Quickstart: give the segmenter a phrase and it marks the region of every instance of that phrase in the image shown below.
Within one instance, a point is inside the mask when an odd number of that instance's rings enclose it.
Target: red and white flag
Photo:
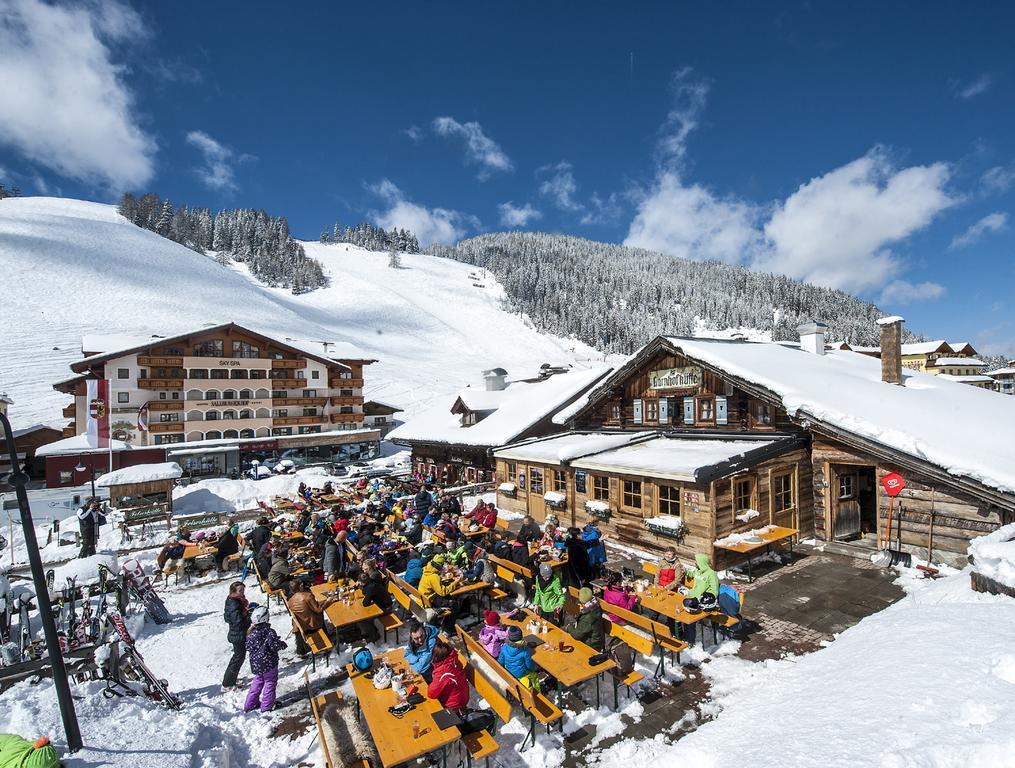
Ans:
[[[138,431],[143,432],[147,432],[149,429],[149,405],[147,401],[139,408],[136,423]]]
[[[109,381],[104,379],[87,379],[87,411],[86,430],[89,446],[95,448],[109,448],[110,435]]]

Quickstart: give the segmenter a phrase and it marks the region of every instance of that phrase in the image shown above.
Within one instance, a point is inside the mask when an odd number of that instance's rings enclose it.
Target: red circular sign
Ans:
[[[901,475],[895,472],[891,472],[881,477],[881,483],[887,494],[892,497],[896,496],[906,487],[906,481]]]

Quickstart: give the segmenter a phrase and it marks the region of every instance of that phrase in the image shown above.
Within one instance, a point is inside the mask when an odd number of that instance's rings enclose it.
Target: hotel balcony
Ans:
[[[353,405],[361,405],[363,402],[363,395],[354,395],[352,396],[334,396],[330,398],[330,403],[332,406]]]
[[[183,357],[170,357],[148,356],[138,355],[138,365],[144,367],[175,367],[179,368],[183,366]]]
[[[334,424],[339,423],[358,423],[362,421],[365,415],[361,413],[334,413],[330,415],[330,422]]]
[[[362,388],[364,384],[364,378],[353,378],[345,379],[337,377],[332,377],[329,381],[330,388]]]
[[[269,378],[264,381],[274,389],[296,389],[313,388],[312,384],[308,380],[300,378]]]
[[[272,399],[272,407],[297,406],[311,407],[314,406],[321,407],[325,406],[327,402],[327,398],[321,397],[292,397],[288,398],[276,398]]]
[[[297,359],[271,359],[271,368],[274,370],[282,369],[287,370],[294,370],[306,367],[305,361]]]
[[[63,417],[68,418],[76,418],[76,403],[71,403],[63,408],[62,413]]]
[[[162,412],[169,411],[183,411],[185,403],[181,400],[170,400],[168,401],[149,401],[148,406],[150,411]]]
[[[272,426],[277,427],[311,425],[319,425],[324,420],[324,416],[305,416],[303,417],[285,417],[272,419]]]
[[[182,433],[184,430],[184,422],[165,422],[163,423],[153,423],[149,425],[150,432],[154,434],[173,433]]]
[[[166,379],[144,378],[138,378],[137,383],[139,389],[160,390],[182,390],[184,386],[184,381],[182,378]]]

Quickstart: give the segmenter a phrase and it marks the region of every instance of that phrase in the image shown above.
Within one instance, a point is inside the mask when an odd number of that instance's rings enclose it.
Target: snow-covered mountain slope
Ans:
[[[67,397],[52,390],[52,383],[70,377],[69,363],[81,356],[80,339],[85,333],[170,334],[231,320],[281,337],[350,342],[380,362],[366,369],[366,395],[402,406],[410,416],[440,397],[479,381],[480,370],[501,365],[514,375],[533,372],[542,362],[576,362],[600,355],[583,345],[538,333],[523,318],[500,309],[504,291],[496,281],[470,265],[426,255],[402,255],[402,269],[389,268],[387,254],[369,252],[350,245],[305,243],[307,254],[321,261],[332,286],[299,296],[256,283],[239,264],[229,267],[129,223],[111,205],[42,197],[0,200],[0,272],[3,276],[0,339],[0,392],[7,391],[15,402],[9,411],[15,428],[40,422],[59,423]]]

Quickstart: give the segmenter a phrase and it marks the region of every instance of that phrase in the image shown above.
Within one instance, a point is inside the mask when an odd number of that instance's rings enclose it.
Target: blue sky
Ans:
[[[295,235],[314,239],[325,225],[369,220],[414,228],[423,240],[446,240],[509,227],[557,231],[767,269],[857,293],[905,316],[913,330],[1015,354],[1015,220],[1015,7],[1009,4],[871,3],[785,5],[656,3],[372,3],[281,6],[264,3],[43,4],[37,0],[0,1],[0,179],[27,192],[113,201],[122,190],[153,191],[191,205],[259,207],[288,217]]]

